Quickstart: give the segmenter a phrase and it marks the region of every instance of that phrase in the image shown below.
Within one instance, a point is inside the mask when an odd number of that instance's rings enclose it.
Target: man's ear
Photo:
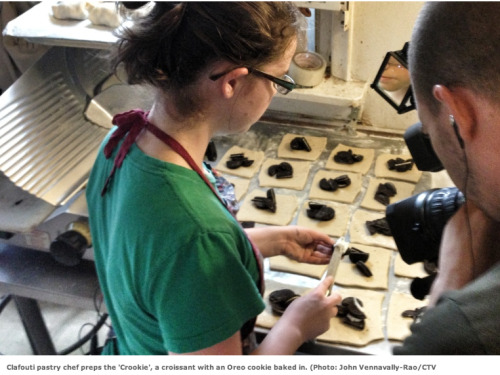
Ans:
[[[451,90],[445,86],[441,85],[435,85],[433,88],[433,95],[443,106],[449,114],[454,118],[457,128],[456,130],[461,138],[468,141],[474,134],[475,128],[477,122],[476,107],[476,102],[473,93],[469,90],[462,88],[455,88]]]
[[[228,99],[232,98],[243,81],[240,79],[249,74],[248,69],[244,67],[240,67],[232,70],[220,78],[220,83],[223,96]]]

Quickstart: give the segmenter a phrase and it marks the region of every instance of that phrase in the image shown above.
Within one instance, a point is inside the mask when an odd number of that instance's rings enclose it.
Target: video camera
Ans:
[[[444,227],[449,219],[465,202],[465,196],[455,187],[428,190],[411,197],[389,205],[386,209],[386,219],[402,259],[409,264],[426,261],[437,264],[441,239]],[[418,170],[436,172],[442,170],[443,166],[433,150],[430,140],[422,131],[421,122],[409,127],[403,136]],[[411,285],[411,294],[418,299],[423,299],[428,293],[436,275],[435,273],[425,278],[415,278]]]
[[[455,187],[429,190],[389,205],[386,209],[386,218],[401,256],[406,263],[411,264],[425,260],[437,262],[442,234],[445,224],[465,201],[463,194]],[[407,129],[404,138],[418,170],[436,172],[442,170],[443,166],[434,151],[428,137],[422,131],[422,123],[416,123]]]

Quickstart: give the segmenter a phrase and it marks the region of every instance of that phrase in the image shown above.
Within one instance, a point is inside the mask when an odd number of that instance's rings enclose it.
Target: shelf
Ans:
[[[345,81],[334,77],[330,77],[312,89],[297,89],[285,96],[279,95],[275,96],[269,108],[271,110],[296,114],[302,116],[332,120],[352,121],[357,119],[362,110],[362,106],[367,89],[369,85],[365,82],[357,81]]]
[[[58,46],[84,48],[107,49],[117,41],[112,29],[91,24],[88,20],[77,21],[65,20],[58,20],[51,16],[51,7],[52,1],[44,1],[35,6],[14,20],[8,23],[4,31],[6,35],[25,39],[33,43],[38,43],[51,46]],[[301,89],[295,90],[285,97],[276,95],[271,104],[270,110],[290,113],[302,116],[334,120],[350,121],[358,118],[367,88],[366,82],[346,81],[334,77],[330,77],[312,89]],[[297,2],[297,5],[319,9],[340,10],[343,2]]]
[[[61,20],[54,18],[51,14],[51,5],[54,3],[50,1],[43,1],[8,23],[3,32],[6,35],[19,38],[23,38],[30,42],[35,43],[52,46],[106,49],[110,47],[117,39],[113,34],[113,29],[106,27],[93,25],[89,20]]]
[[[321,10],[340,11],[345,3],[347,3],[345,0],[344,2],[338,1],[295,1],[293,2],[296,6],[300,7],[317,9]]]

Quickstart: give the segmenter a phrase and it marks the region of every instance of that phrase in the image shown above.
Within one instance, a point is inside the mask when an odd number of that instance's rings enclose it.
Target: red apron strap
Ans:
[[[105,194],[113,176],[117,168],[120,168],[130,148],[135,142],[139,135],[147,125],[147,114],[141,110],[132,110],[121,114],[115,115],[112,123],[118,127],[113,133],[104,148],[104,154],[106,158],[110,158],[114,149],[116,148],[121,139],[125,138],[114,160],[112,169],[106,180],[103,188],[101,192],[101,197]]]

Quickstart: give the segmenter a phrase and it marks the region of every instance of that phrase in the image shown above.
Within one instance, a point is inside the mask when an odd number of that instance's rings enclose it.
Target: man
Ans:
[[[419,15],[410,44],[409,61],[412,84],[423,129],[429,136],[435,151],[456,185],[466,196],[467,202],[449,221],[443,234],[439,259],[439,275],[432,288],[429,308],[420,321],[412,326],[412,335],[399,347],[394,348],[394,354],[500,354],[500,209],[500,28],[496,22],[500,17],[500,2],[469,2],[453,3],[427,3]]]

